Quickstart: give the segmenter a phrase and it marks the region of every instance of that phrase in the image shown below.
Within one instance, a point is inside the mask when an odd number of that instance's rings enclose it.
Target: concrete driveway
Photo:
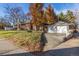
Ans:
[[[62,43],[64,40],[65,35],[64,34],[60,34],[50,33],[46,33],[45,35],[47,42],[45,45],[44,50],[44,51],[51,50],[53,48],[54,48]]]
[[[61,44],[56,47],[51,49],[51,50],[46,51],[39,55],[50,56],[79,56],[79,39],[71,39]]]

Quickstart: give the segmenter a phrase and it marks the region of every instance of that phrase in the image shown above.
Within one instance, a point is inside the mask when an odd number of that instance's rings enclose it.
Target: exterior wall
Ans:
[[[55,26],[48,26],[48,33],[56,33],[57,29]]]
[[[33,26],[33,30],[36,30],[36,26]]]
[[[30,30],[31,26],[30,23],[26,23],[28,24],[24,24],[20,25],[20,28],[23,30]]]
[[[36,30],[36,26],[31,26],[31,24],[29,23],[25,23],[27,24],[21,24],[20,27],[21,30],[30,30],[31,29]]]
[[[27,30],[30,30],[31,28],[31,27],[30,23],[29,23],[25,25]]]
[[[57,26],[57,33],[67,33],[68,31],[68,26]]]
[[[48,33],[68,33],[69,27],[70,26],[55,26],[57,27],[53,26],[54,27],[51,26],[49,27],[48,28]]]
[[[11,27],[4,27],[4,30],[13,30],[15,28]]]

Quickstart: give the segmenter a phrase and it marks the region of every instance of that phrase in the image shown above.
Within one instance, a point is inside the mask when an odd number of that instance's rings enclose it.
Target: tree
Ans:
[[[40,25],[41,26],[43,15],[43,9],[42,11],[43,7],[43,4],[39,3],[32,3],[34,4],[30,4],[30,8],[28,9],[30,9],[30,13],[32,17],[32,23],[35,27],[36,25],[36,29],[39,30]]]
[[[7,23],[6,23],[4,18],[2,17],[0,17],[0,29],[4,29],[5,26],[7,26]]]
[[[62,11],[58,16],[58,20],[65,21],[66,21],[65,16]]]
[[[56,15],[53,8],[52,8],[50,4],[49,4],[47,8],[46,9],[45,13],[46,17],[45,15],[47,23],[48,24],[54,24],[57,20]]]
[[[72,11],[68,10],[66,16],[66,20],[71,23],[74,23],[75,21],[75,17]]]
[[[77,23],[75,22],[76,18],[76,17],[73,13],[72,11],[68,10],[66,14],[64,14],[61,12],[58,16],[59,20],[61,20],[72,24],[74,29],[73,32],[77,32],[76,28],[77,30]]]
[[[72,11],[68,10],[66,14],[64,14],[61,12],[58,16],[59,20],[64,21],[71,23],[74,23],[75,22],[75,18],[76,18],[73,13]]]
[[[72,11],[68,10],[66,16],[66,18],[67,22],[72,23],[73,23],[74,31],[72,32],[76,32],[77,31],[76,28],[77,30],[77,25],[75,21],[76,18]]]
[[[8,16],[10,16],[11,19],[14,20],[17,26],[17,30],[20,30],[20,19],[21,21],[20,17],[21,19],[21,14],[19,13],[23,10],[22,9],[21,7],[11,7],[8,5],[6,5],[5,9]]]

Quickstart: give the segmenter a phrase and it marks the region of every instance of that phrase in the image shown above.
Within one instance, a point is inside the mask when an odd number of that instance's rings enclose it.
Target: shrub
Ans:
[[[12,39],[16,44],[17,45],[20,47],[25,47],[26,50],[28,48],[29,51],[40,51],[40,39],[41,33],[39,32],[34,31],[32,32],[23,31],[11,37],[10,39]]]

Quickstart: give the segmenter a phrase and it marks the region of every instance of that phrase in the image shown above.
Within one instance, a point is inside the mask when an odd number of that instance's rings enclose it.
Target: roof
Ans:
[[[51,27],[56,26],[54,27],[59,26],[67,26],[71,24],[68,23],[63,21],[59,21],[54,24],[48,26],[53,26]]]
[[[64,26],[68,26],[69,24],[69,23],[61,21],[59,21],[54,24],[55,25],[60,26],[58,25]]]
[[[25,24],[26,23],[30,23],[32,21],[30,20],[26,20]]]
[[[31,20],[27,20],[24,22],[19,23],[22,25],[28,24],[32,21]]]

